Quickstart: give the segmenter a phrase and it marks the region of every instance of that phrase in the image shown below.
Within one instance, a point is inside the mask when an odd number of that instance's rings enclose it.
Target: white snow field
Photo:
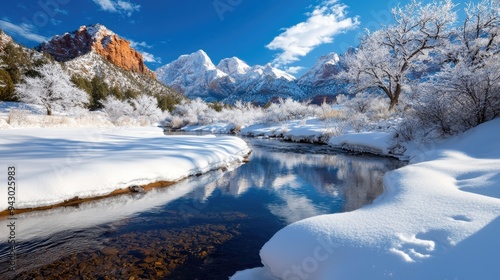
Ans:
[[[498,279],[500,272],[498,253],[500,248],[500,119],[495,119],[442,143],[425,153],[414,156],[408,166],[386,174],[384,183],[385,191],[373,204],[352,212],[319,216],[297,222],[279,231],[262,248],[260,254],[264,267],[238,272],[231,279],[235,280],[250,279],[318,279]]]
[[[15,205],[16,209],[53,205],[75,197],[84,198],[105,195],[115,190],[135,185],[142,185],[159,181],[177,181],[188,176],[240,163],[249,150],[245,142],[237,137],[227,136],[222,137],[208,136],[166,136],[160,128],[25,128],[0,130],[0,170],[4,170],[4,175],[0,179],[3,185],[7,186],[7,168],[14,165],[16,172],[16,198]],[[0,193],[0,211],[8,208],[7,187]]]

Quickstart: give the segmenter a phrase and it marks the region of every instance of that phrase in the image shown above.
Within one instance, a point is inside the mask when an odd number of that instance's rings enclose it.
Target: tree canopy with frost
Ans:
[[[68,111],[73,108],[77,108],[82,107],[89,102],[88,97],[86,92],[77,88],[70,80],[69,75],[65,73],[60,64],[56,63],[49,63],[38,67],[34,70],[40,74],[32,77],[25,76],[22,82],[15,87],[16,94],[20,101],[43,106],[46,109],[47,115],[52,115],[54,110]]]
[[[496,0],[483,0],[478,3],[470,3],[465,9],[466,16],[463,25],[458,29],[453,39],[449,41],[446,51],[448,61],[437,74],[415,87],[418,97],[414,105],[414,112],[422,127],[429,128],[436,128],[441,135],[451,135],[459,133],[500,116],[500,3]]]
[[[390,109],[394,108],[398,103],[401,94],[410,81],[412,73],[421,72],[426,65],[426,61],[432,60],[431,52],[443,46],[450,37],[453,25],[456,20],[455,6],[450,0],[440,1],[435,0],[428,4],[424,4],[419,1],[413,0],[404,7],[396,7],[392,11],[395,23],[374,32],[368,32],[362,39],[359,47],[356,52],[347,56],[346,61],[348,70],[341,75],[352,84],[352,93],[367,91],[376,91],[384,93],[390,100]]]
[[[108,115],[111,121],[114,122],[121,118],[119,117],[126,116],[132,116],[134,110],[132,106],[126,101],[119,100],[119,99],[112,95],[110,95],[102,102],[104,109],[104,110]]]
[[[142,94],[131,100],[133,108],[135,108],[134,113],[136,117],[144,117],[151,121],[157,121],[161,119],[162,115],[162,111],[158,106],[158,102],[155,97]]]

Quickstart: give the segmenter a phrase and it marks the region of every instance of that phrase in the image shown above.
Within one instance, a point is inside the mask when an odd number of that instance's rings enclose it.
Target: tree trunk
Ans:
[[[50,115],[48,116],[52,115],[52,111],[51,108],[47,108],[47,115]]]
[[[391,111],[398,105],[399,97],[401,93],[402,89],[402,87],[400,83],[399,82],[396,86],[396,88],[393,95],[390,98],[390,105],[389,110]]]

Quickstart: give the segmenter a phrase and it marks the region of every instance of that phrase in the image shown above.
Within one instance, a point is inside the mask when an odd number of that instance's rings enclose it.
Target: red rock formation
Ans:
[[[129,46],[130,42],[120,37],[100,24],[87,27],[83,26],[71,33],[67,33],[61,36],[54,36],[49,42],[45,42],[36,48],[37,50],[51,54],[57,61],[67,61],[88,53],[94,51],[113,64],[119,67],[129,71],[146,74],[156,79],[155,73],[148,69],[141,54]]]

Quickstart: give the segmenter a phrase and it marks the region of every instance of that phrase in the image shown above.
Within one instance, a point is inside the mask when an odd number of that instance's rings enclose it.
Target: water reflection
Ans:
[[[354,210],[372,202],[382,191],[382,177],[385,172],[401,166],[401,162],[386,158],[343,154],[324,146],[280,142],[275,140],[247,139],[253,150],[249,163],[228,172],[216,171],[202,176],[191,178],[171,187],[150,192],[144,195],[128,195],[83,204],[76,208],[55,209],[48,211],[18,215],[19,229],[17,233],[18,279],[30,279],[45,275],[91,275],[93,279],[102,276],[104,272],[113,269],[114,277],[128,279],[131,275],[146,278],[194,278],[209,274],[225,278],[238,270],[259,265],[258,250],[276,231],[290,223],[316,215]],[[0,239],[0,278],[13,277],[7,271],[7,245]],[[7,227],[0,227],[0,236],[8,236]]]

